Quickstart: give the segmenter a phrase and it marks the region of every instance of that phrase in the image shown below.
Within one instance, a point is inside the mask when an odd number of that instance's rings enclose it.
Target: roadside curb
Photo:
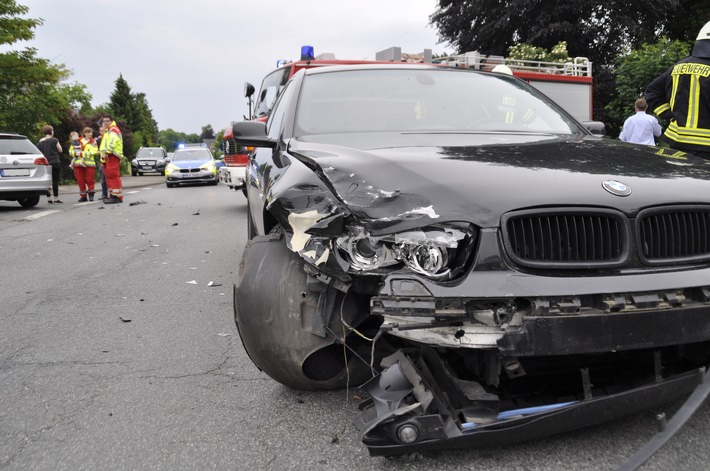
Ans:
[[[152,186],[165,183],[165,177],[160,175],[149,175],[137,176],[123,175],[121,177],[123,189],[134,188],[146,186]],[[65,184],[59,186],[59,196],[70,194],[79,194],[79,189],[77,184]],[[101,186],[100,182],[96,182],[94,191],[100,196],[101,192]]]

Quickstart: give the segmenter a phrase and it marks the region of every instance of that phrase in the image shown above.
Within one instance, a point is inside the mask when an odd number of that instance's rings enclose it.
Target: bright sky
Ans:
[[[159,128],[199,134],[203,126],[210,124],[217,131],[248,114],[247,100],[243,96],[244,82],[249,81],[258,89],[262,78],[275,67],[278,59],[298,60],[301,45],[313,45],[316,54],[331,52],[339,59],[375,59],[375,52],[397,45],[406,53],[419,53],[428,48],[436,54],[453,51],[447,44],[439,44],[436,29],[429,25],[429,17],[436,8],[437,0],[248,0],[123,0],[117,1],[61,0],[17,0],[30,8],[28,17],[44,19],[44,24],[36,29],[34,41],[13,44],[13,49],[29,46],[37,48],[39,56],[64,65],[74,73],[71,80],[84,84],[93,97],[92,106],[107,103],[120,73],[135,93],[144,92]]]

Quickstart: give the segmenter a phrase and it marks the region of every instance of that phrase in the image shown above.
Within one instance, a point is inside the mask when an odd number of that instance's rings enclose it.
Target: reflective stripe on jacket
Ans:
[[[87,167],[96,167],[96,161],[95,159],[99,152],[95,139],[91,138],[87,139],[82,137],[81,141],[82,149],[82,154],[84,162]]]
[[[664,134],[662,139],[677,149],[706,152],[710,151],[710,56],[707,52],[710,48],[710,40],[697,41],[692,55],[680,61],[648,85],[645,96],[651,111],[658,116],[669,119],[670,123]]]

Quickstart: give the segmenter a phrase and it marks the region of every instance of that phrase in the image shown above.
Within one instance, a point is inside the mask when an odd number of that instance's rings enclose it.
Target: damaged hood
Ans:
[[[516,209],[565,204],[616,207],[632,216],[639,208],[661,203],[687,202],[704,187],[703,180],[710,179],[710,165],[706,161],[678,151],[602,140],[587,136],[495,133],[477,134],[452,134],[371,133],[361,134],[311,136],[291,139],[287,152],[313,170],[353,215],[376,232],[455,220],[470,221],[482,227],[498,226],[501,214]],[[603,182],[614,179],[632,190],[628,196],[617,196],[604,189]],[[678,193],[677,179],[684,179],[686,192]],[[664,182],[668,182],[668,191],[664,191]]]

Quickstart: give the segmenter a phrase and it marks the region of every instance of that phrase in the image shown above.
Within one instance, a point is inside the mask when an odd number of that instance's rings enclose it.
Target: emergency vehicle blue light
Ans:
[[[177,147],[179,148],[177,149],[183,149],[185,148],[185,144],[183,143],[179,143]]]
[[[314,50],[313,46],[312,46],[305,45],[301,47],[301,60],[311,60],[315,59]]]

